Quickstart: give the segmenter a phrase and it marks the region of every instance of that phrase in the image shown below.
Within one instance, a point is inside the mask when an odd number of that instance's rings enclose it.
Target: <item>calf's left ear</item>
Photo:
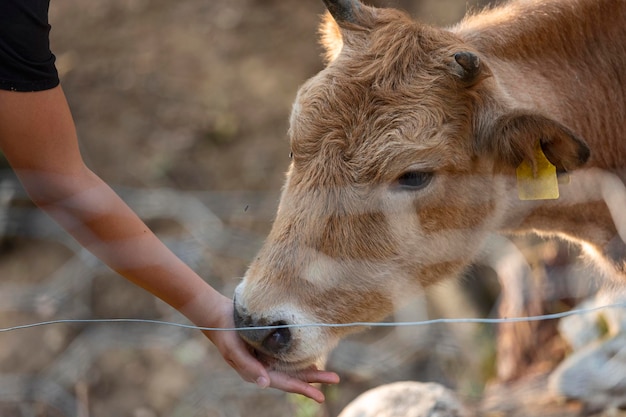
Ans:
[[[490,154],[496,162],[496,168],[503,170],[517,167],[522,161],[526,160],[534,167],[536,163],[535,158],[535,150],[538,142],[548,160],[556,167],[558,172],[565,172],[573,170],[585,164],[590,157],[590,149],[583,139],[579,137],[563,124],[541,115],[531,113],[514,111],[497,118],[477,140],[478,152]]]

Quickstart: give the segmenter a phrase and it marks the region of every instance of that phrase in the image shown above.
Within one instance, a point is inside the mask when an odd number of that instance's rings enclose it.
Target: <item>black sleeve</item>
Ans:
[[[48,20],[49,0],[0,0],[0,89],[18,91],[38,91],[54,88],[60,83],[55,65],[55,57],[50,50],[49,41],[50,26]]]

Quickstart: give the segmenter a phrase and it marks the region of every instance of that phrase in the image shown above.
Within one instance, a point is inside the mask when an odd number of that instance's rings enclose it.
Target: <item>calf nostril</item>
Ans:
[[[290,346],[291,338],[291,334],[290,329],[285,327],[281,327],[274,330],[269,333],[267,337],[263,340],[262,344],[264,348],[273,353],[277,353],[281,352],[285,350]],[[283,326],[287,324],[282,321],[273,324],[273,326]]]

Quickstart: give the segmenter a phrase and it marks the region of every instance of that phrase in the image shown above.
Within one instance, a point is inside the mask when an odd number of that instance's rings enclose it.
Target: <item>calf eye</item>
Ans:
[[[409,171],[402,174],[396,181],[396,185],[398,189],[403,190],[413,191],[422,189],[428,185],[431,181],[434,175],[432,172],[414,171]]]

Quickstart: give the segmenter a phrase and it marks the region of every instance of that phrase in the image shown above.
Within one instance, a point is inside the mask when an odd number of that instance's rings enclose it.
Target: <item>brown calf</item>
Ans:
[[[236,323],[248,327],[277,324],[336,323],[380,320],[390,313],[403,295],[458,274],[473,261],[491,233],[535,231],[544,234],[559,235],[581,244],[609,274],[626,276],[626,191],[625,187],[626,143],[623,137],[626,109],[626,0],[520,0],[470,16],[451,29],[440,29],[417,23],[398,10],[370,8],[356,0],[324,0],[330,12],[323,23],[323,42],[327,49],[328,66],[301,87],[294,104],[289,134],[293,157],[273,228],[235,293]],[[278,369],[293,370],[304,368],[325,355],[350,328],[308,327],[272,330],[248,330],[240,333],[263,358]],[[534,187],[543,175],[546,156],[559,173],[560,198],[548,200],[519,200],[516,173],[521,163],[527,166],[526,180]],[[546,185],[539,185],[539,192],[554,193],[556,178],[548,176]]]

